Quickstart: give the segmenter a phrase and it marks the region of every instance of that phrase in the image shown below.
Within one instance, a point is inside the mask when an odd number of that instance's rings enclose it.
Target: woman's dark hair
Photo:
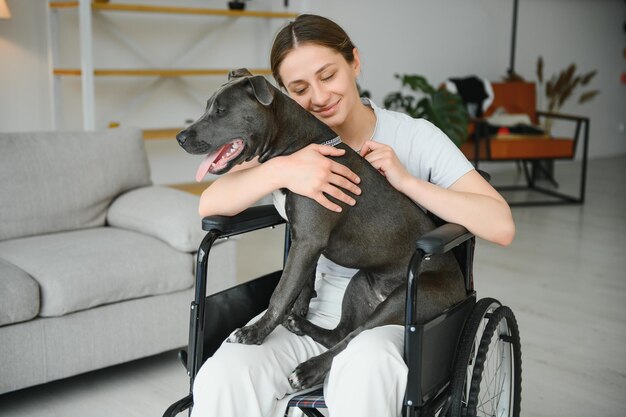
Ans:
[[[301,44],[314,44],[330,48],[338,52],[345,58],[348,63],[352,63],[354,59],[353,51],[355,47],[346,32],[337,24],[331,20],[317,15],[303,14],[298,16],[295,20],[289,23],[279,31],[275,38],[271,51],[270,60],[272,73],[279,86],[284,87],[284,86],[279,74],[279,67],[287,54]]]

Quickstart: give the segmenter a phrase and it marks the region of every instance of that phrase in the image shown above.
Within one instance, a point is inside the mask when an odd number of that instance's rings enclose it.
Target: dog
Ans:
[[[341,212],[332,212],[313,200],[285,190],[285,211],[291,227],[292,244],[282,275],[269,303],[266,313],[257,321],[234,332],[228,341],[249,344],[261,344],[275,327],[282,324],[295,334],[309,336],[326,347],[327,351],[298,365],[288,379],[293,389],[304,389],[322,383],[335,355],[342,351],[352,339],[364,330],[379,326],[404,323],[407,271],[418,237],[436,227],[428,215],[407,197],[392,187],[383,175],[361,156],[339,140],[332,130],[271,84],[263,76],[253,76],[245,68],[230,72],[228,82],[220,87],[208,100],[205,113],[196,121],[177,135],[177,140],[186,152],[193,154],[208,154],[199,167],[196,179],[201,180],[207,173],[222,174],[237,164],[258,157],[261,163],[277,156],[291,154],[312,143],[338,142],[335,147],[346,150],[345,155],[333,158],[350,169],[361,178],[361,196],[352,195],[358,203],[352,207],[330,198],[344,208]],[[453,255],[432,256],[424,265],[420,277],[420,295],[417,300],[418,320],[427,320],[465,297],[462,273]],[[315,296],[314,286],[316,265],[321,254],[339,265],[360,270],[349,282],[342,303],[342,313],[336,329],[323,329],[305,319],[310,300]]]

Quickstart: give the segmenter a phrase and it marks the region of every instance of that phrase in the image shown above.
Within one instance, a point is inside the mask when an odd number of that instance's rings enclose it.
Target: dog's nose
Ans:
[[[179,132],[176,136],[177,141],[181,146],[184,145],[191,135],[189,131],[187,130],[182,130],[184,131]]]

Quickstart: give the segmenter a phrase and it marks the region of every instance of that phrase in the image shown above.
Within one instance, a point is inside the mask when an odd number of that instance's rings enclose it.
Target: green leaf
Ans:
[[[401,91],[389,93],[384,100],[385,107],[392,110],[400,110],[415,118],[423,118],[428,120],[438,127],[458,146],[466,141],[468,133],[469,116],[460,96],[443,89],[436,89],[421,75],[398,75],[394,76],[401,81],[401,87],[409,87],[412,91],[425,94],[419,100],[413,95],[404,95]]]
[[[403,75],[401,78],[402,86],[408,86],[411,90],[415,91],[419,91],[423,92],[427,94],[432,94],[435,90],[427,81],[425,77],[417,75]]]

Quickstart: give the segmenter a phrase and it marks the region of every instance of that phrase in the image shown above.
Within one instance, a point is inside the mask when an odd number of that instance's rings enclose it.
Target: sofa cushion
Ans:
[[[158,239],[137,233],[110,227],[103,227],[17,239],[0,242],[0,256],[28,273],[39,283],[41,296],[40,316],[56,316],[109,303],[140,297],[176,291],[191,287],[193,283],[193,255],[180,252]]]
[[[114,198],[124,191],[150,184],[150,172],[140,129],[119,128],[93,132],[48,132],[26,133],[0,133],[0,195],[11,198],[0,198],[0,217],[2,224],[0,231],[0,241],[12,238],[101,226],[105,224],[106,209]]]
[[[196,252],[206,232],[202,228],[201,216],[198,214],[199,196],[171,188],[158,186],[151,186],[132,190],[119,196],[111,205],[107,214],[107,223],[112,226],[136,231],[156,237],[164,241],[180,251],[189,252]]]
[[[39,287],[36,281],[31,278],[27,273],[2,259],[0,259],[0,326],[30,320],[38,315],[40,302],[39,295]]]

